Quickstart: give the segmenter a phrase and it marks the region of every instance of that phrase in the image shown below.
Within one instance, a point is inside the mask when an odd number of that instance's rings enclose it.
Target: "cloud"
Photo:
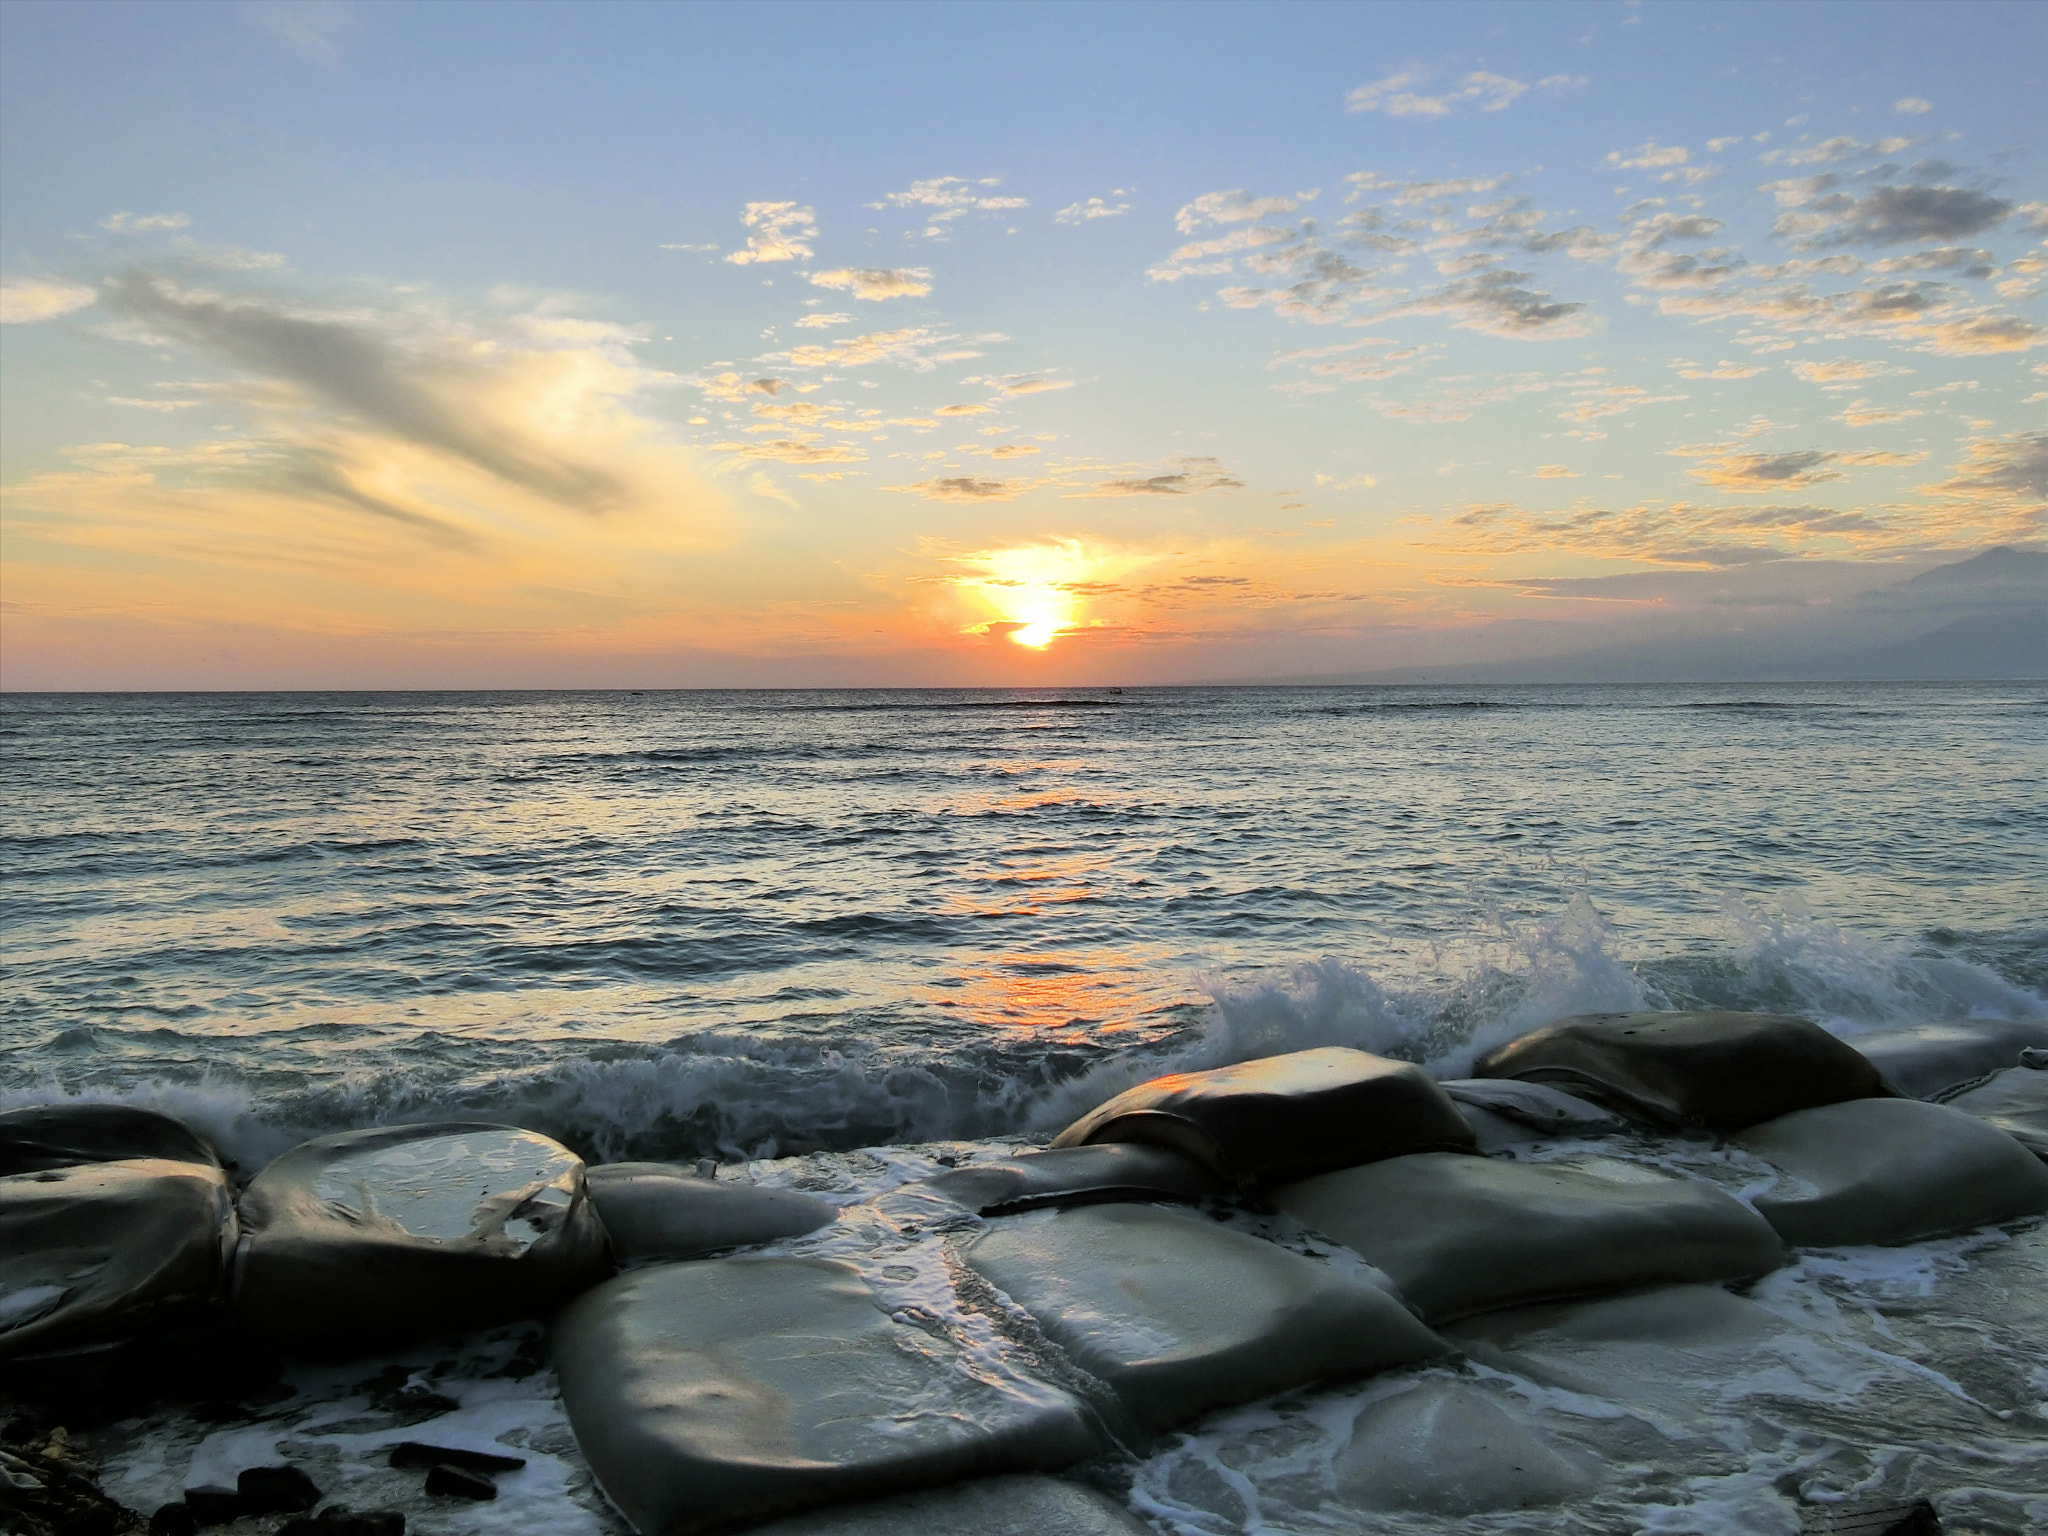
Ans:
[[[817,312],[800,317],[795,323],[795,328],[810,329],[827,329],[852,322],[853,316],[845,313]]]
[[[1491,192],[1503,186],[1508,178],[1503,176],[1435,180],[1403,181],[1388,179],[1370,171],[1348,174],[1345,179],[1353,188],[1346,201],[1356,201],[1367,194],[1377,192],[1390,192],[1394,195],[1386,200],[1392,205],[1403,208]]]
[[[337,66],[340,60],[340,44],[355,24],[354,8],[340,0],[246,0],[236,8],[241,20],[265,32],[305,60],[329,69]]]
[[[994,408],[985,404],[957,404],[939,407],[933,412],[935,416],[947,417],[989,413]]]
[[[1924,459],[1924,453],[1898,453],[1874,450],[1845,453],[1816,450],[1800,450],[1776,453],[1719,453],[1688,473],[1691,478],[1725,491],[1743,494],[1769,493],[1843,478],[1838,465],[1884,467],[1911,464]],[[1681,449],[1672,451],[1688,457],[1715,450]]]
[[[1419,88],[1427,86],[1431,72],[1414,66],[1353,90],[1347,99],[1346,110],[1352,112],[1384,111],[1389,116],[1443,117],[1471,104],[1484,113],[1504,110],[1531,88],[1526,82],[1484,71],[1475,71],[1460,77],[1450,88],[1437,95],[1424,95]],[[1539,85],[1555,92],[1586,84],[1584,77],[1548,76]]]
[[[813,285],[825,288],[850,291],[857,300],[881,301],[896,297],[925,295],[931,291],[931,271],[920,268],[883,269],[842,269],[810,273],[808,279]]]
[[[1074,387],[1073,381],[1052,379],[1037,375],[1017,374],[978,380],[1006,396],[1019,396],[1065,389]],[[965,408],[942,408],[938,414],[964,414]]]
[[[1241,489],[1244,483],[1226,472],[1215,458],[1203,456],[1183,456],[1174,461],[1176,468],[1156,475],[1124,477],[1099,482],[1090,491],[1069,493],[1073,496],[1087,497],[1182,496],[1204,491]]]
[[[1528,286],[1533,274],[1491,267],[1448,284],[1431,293],[1395,306],[1384,313],[1447,316],[1454,326],[1503,337],[1526,340],[1578,337],[1591,329],[1584,302],[1558,300],[1548,293]]]
[[[0,323],[16,324],[33,323],[58,317],[91,304],[99,297],[95,289],[80,284],[50,280],[18,279],[0,283]]]
[[[106,403],[161,413],[169,413],[196,407],[202,403],[199,399],[151,399],[109,396]]]
[[[1893,108],[1897,112],[1908,115],[1921,115],[1932,111],[1934,105],[1927,99],[1909,96],[1900,98],[1894,101]]]
[[[1368,473],[1358,473],[1342,478],[1321,473],[1314,476],[1319,489],[1342,491],[1354,489],[1369,489],[1378,485],[1377,477]]]
[[[1353,305],[1363,299],[1388,297],[1390,291],[1374,286],[1375,270],[1356,265],[1338,253],[1308,240],[1282,251],[1261,253],[1246,264],[1257,270],[1276,274],[1293,280],[1275,288],[1235,285],[1220,289],[1218,295],[1231,308],[1268,307],[1281,316],[1308,320],[1312,323],[1330,323],[1347,318]]]
[[[1193,233],[1205,223],[1222,224],[1253,222],[1276,213],[1292,213],[1300,207],[1300,199],[1281,196],[1252,199],[1241,189],[1205,193],[1178,209],[1175,220],[1176,228],[1183,233]]]
[[[666,251],[677,251],[695,253],[710,253],[719,250],[718,242],[707,242],[705,243],[662,243],[657,248]]]
[[[1681,146],[1661,146],[1652,138],[1633,151],[1612,151],[1606,157],[1607,165],[1618,168],[1641,169],[1657,169],[1686,163],[1689,158],[1688,150]]]
[[[750,460],[765,460],[796,464],[864,462],[868,457],[858,446],[849,444],[820,444],[813,433],[767,441],[740,442],[732,441],[711,444],[711,450]]]
[[[1570,470],[1566,465],[1539,465],[1534,472],[1536,477],[1542,479],[1572,479],[1581,478],[1580,472]]]
[[[885,486],[884,490],[918,495],[928,500],[955,502],[1007,501],[1043,482],[1039,481],[1023,482],[960,476],[940,478],[909,485]]]
[[[933,209],[923,236],[940,240],[947,235],[951,223],[972,212],[993,213],[1028,207],[1028,199],[994,194],[986,190],[1000,185],[1000,178],[988,177],[973,181],[957,177],[940,177],[917,182],[906,191],[889,194],[870,207],[919,207]]]
[[[1557,419],[1581,424],[1621,414],[1643,405],[1683,401],[1690,397],[1680,394],[1659,396],[1633,385],[1587,383],[1573,386],[1574,397]]]
[[[1067,224],[1079,224],[1094,220],[1119,216],[1128,213],[1131,207],[1128,202],[1110,203],[1099,197],[1090,197],[1084,201],[1071,204],[1055,213],[1056,222]],[[1120,190],[1110,195],[1123,196],[1124,192]]]
[[[1785,147],[1765,152],[1760,158],[1766,164],[1807,165],[1831,165],[1857,159],[1879,158],[1895,154],[1911,146],[1914,140],[1904,137],[1892,137],[1869,142],[1859,141],[1850,136],[1836,136],[1812,145]]]
[[[1447,539],[1436,547],[1471,553],[1576,552],[1684,568],[1733,569],[1800,557],[1825,544],[1845,540],[1855,545],[1897,543],[1921,532],[1910,518],[1898,525],[1864,511],[1791,503],[1705,506],[1687,502],[1649,502],[1614,509],[1582,501],[1568,510],[1539,512],[1508,503],[1472,505],[1442,522]]]
[[[736,372],[727,371],[695,382],[710,399],[733,402],[739,402],[753,395],[776,396],[786,385],[786,381],[770,376],[748,380]]]
[[[755,232],[749,236],[745,247],[726,255],[727,262],[743,265],[762,262],[778,262],[812,258],[814,251],[808,241],[817,237],[816,223],[812,208],[785,202],[747,202],[742,217],[743,224]]]
[[[793,367],[811,369],[862,367],[877,362],[893,362],[917,371],[930,371],[939,362],[972,358],[981,355],[976,349],[956,347],[950,351],[932,352],[928,349],[956,344],[963,338],[920,327],[914,327],[843,338],[832,342],[801,344],[773,357]]]
[[[141,215],[121,210],[100,221],[101,228],[118,233],[140,233],[164,230],[175,230],[189,227],[192,221],[188,215],[181,212]]]
[[[2014,209],[2013,203],[1970,188],[1928,185],[1881,185],[1860,197],[1841,189],[1840,177],[1827,173],[1809,177],[1767,185],[1783,210],[1772,229],[1804,250],[1853,245],[1878,246],[1918,242],[1950,242],[1974,235],[2003,221]]]
[[[1919,416],[1923,413],[1916,409],[1887,409],[1875,407],[1867,400],[1860,399],[1853,402],[1833,418],[1851,427],[1861,427],[1885,424]]]
[[[1793,362],[1790,366],[1795,375],[1808,382],[1826,385],[1839,385],[1904,371],[1894,365],[1868,360],[1843,358],[1830,360],[1803,360]]]
[[[1691,379],[1739,380],[1751,377],[1766,370],[1763,365],[1737,363],[1723,359],[1710,369],[1688,361],[1672,364],[1682,378]]]
[[[2037,431],[1972,440],[1964,461],[1949,479],[1921,488],[1925,494],[1994,503],[2016,510],[2037,513],[2048,507],[2048,432]]]

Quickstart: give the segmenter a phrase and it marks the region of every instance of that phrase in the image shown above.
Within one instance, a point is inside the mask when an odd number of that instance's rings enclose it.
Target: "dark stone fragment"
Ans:
[[[1941,1536],[1942,1522],[1930,1502],[1924,1498],[1911,1501],[1852,1501],[1801,1509],[1801,1536]]]
[[[524,1458],[509,1455],[407,1441],[392,1447],[388,1464],[392,1467],[427,1467],[445,1465],[483,1473],[518,1471],[527,1464]]]
[[[1127,1091],[1087,1114],[1054,1139],[1054,1149],[1115,1142],[1150,1144],[1182,1154],[1241,1189],[1291,1180],[1413,1152],[1475,1150],[1474,1134],[1445,1092],[1419,1066],[1341,1047],[1324,1047],[1207,1071],[1165,1076]]]
[[[199,1527],[196,1518],[188,1505],[183,1500],[160,1506],[151,1517],[148,1527],[151,1536],[194,1536]]]
[[[1591,1013],[1561,1020],[1524,1035],[1485,1055],[1474,1067],[1475,1076],[1550,1084],[1655,1124],[1723,1131],[1740,1129],[1808,1108],[1889,1094],[1875,1066],[1847,1044],[1808,1019],[1727,1011]]]
[[[604,1223],[614,1258],[621,1264],[653,1259],[682,1259],[802,1234],[831,1222],[838,1214],[835,1206],[796,1191],[735,1183],[720,1183],[674,1164],[636,1162],[604,1165],[587,1170],[588,1197]]]
[[[442,1462],[429,1469],[425,1482],[425,1491],[431,1495],[481,1501],[496,1499],[497,1493],[496,1485],[489,1476]]]
[[[298,1513],[310,1510],[320,1499],[319,1489],[302,1469],[293,1465],[248,1468],[238,1475],[237,1488],[244,1514]]]
[[[276,1536],[405,1536],[405,1515],[397,1511],[353,1511],[341,1506],[330,1506],[317,1516],[298,1515],[279,1526]]]
[[[184,1490],[184,1502],[197,1524],[202,1527],[229,1523],[237,1519],[245,1512],[241,1497],[237,1490],[215,1485],[206,1485]]]
[[[1224,1185],[1208,1169],[1166,1149],[1135,1144],[1105,1143],[1096,1145],[1036,1153],[956,1169],[924,1181],[924,1187],[984,1216],[1015,1214],[1044,1207],[1068,1207],[1104,1203],[1168,1201],[1190,1203],[1224,1192]]]
[[[207,1140],[169,1116],[121,1105],[75,1103],[41,1105],[0,1112],[0,1177],[109,1161],[147,1159],[221,1166],[218,1154]]]
[[[2027,1049],[2048,1047],[2048,1020],[1969,1019],[1932,1022],[1856,1037],[1851,1044],[1877,1067],[1888,1087],[1905,1096],[1941,1101],[2003,1070],[2020,1064]]]

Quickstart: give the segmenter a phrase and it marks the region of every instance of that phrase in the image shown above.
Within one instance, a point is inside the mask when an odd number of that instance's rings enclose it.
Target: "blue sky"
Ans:
[[[1696,634],[1842,600],[1992,544],[2038,539],[2048,488],[2041,157],[2048,12],[2028,5],[38,5],[15,0],[4,16],[4,437],[7,687],[1151,681],[1354,671]]]

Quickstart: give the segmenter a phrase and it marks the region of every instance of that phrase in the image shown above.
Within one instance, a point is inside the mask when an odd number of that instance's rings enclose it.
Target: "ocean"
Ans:
[[[2039,684],[455,694],[10,695],[4,705],[5,992],[0,1104],[81,1092],[167,1108],[199,1124],[248,1167],[306,1136],[378,1122],[453,1116],[517,1120],[595,1158],[755,1158],[892,1143],[1048,1133],[1128,1080],[1310,1045],[1348,1043],[1453,1070],[1477,1050],[1550,1018],[1599,1008],[1707,1005],[1806,1012],[1844,1033],[1936,1016],[2048,1014],[2048,695]]]

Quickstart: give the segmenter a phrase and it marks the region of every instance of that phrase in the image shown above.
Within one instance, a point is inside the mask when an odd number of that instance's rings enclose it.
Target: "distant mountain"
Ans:
[[[1631,640],[1547,657],[1281,679],[1298,683],[1493,682],[1610,683],[2048,679],[2048,551],[1999,546],[1825,607],[1806,609],[1789,618],[1683,639],[1642,627]]]

